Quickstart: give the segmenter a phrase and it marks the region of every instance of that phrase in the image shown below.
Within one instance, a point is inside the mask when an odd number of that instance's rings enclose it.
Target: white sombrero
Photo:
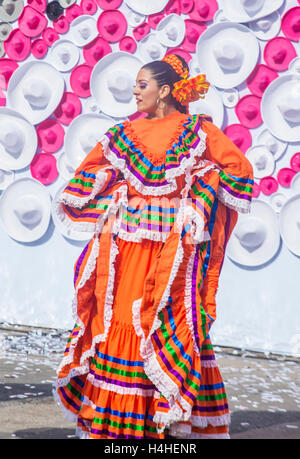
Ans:
[[[74,68],[78,62],[80,57],[80,52],[78,47],[69,40],[57,40],[52,46],[50,51],[49,58],[48,62],[54,66],[58,70],[62,72],[66,72]]]
[[[295,73],[299,75],[300,75],[300,57],[296,57],[290,62],[289,67],[289,72]]]
[[[5,189],[14,181],[14,177],[15,175],[13,171],[6,170],[0,169],[0,190],[4,190]]]
[[[124,117],[128,116],[136,111],[136,101],[132,91],[136,81],[136,77],[143,64],[139,58],[125,52],[120,51],[108,54],[101,59],[95,66],[92,72],[90,82],[91,94],[97,101],[102,111],[107,115],[118,118]]]
[[[126,12],[127,21],[128,19],[128,24],[134,28],[135,27],[145,22],[146,16],[137,12],[133,10],[128,8],[129,10],[127,14]]]
[[[263,145],[266,146],[269,151],[273,156],[275,161],[279,160],[283,155],[285,152],[287,148],[287,143],[280,140],[273,136],[271,132],[267,129],[265,129],[258,135],[257,142],[259,145]]]
[[[160,60],[166,55],[167,47],[162,44],[158,39],[158,35],[155,33],[148,34],[142,39],[138,43],[138,51],[137,53],[144,63],[147,63],[154,60]]]
[[[257,38],[263,41],[266,41],[273,38],[279,34],[281,26],[281,16],[277,10],[269,15],[261,18],[255,21],[249,23],[249,27],[251,31],[255,34]]]
[[[169,0],[124,0],[127,5],[133,10],[141,14],[146,15],[157,13],[163,10],[167,4]]]
[[[293,191],[293,192],[297,194],[300,193],[300,172],[297,172],[292,179],[291,184],[291,188]]]
[[[252,165],[253,167],[253,173],[255,178],[259,179],[273,174],[275,167],[275,162],[274,158],[272,154],[266,146],[262,145],[257,145],[248,149],[245,155]]]
[[[9,81],[7,91],[7,107],[15,110],[19,112],[33,124],[37,124],[49,117],[57,107],[63,95],[65,82],[61,74],[51,65],[45,62],[38,62],[32,61],[23,64],[14,71]]]
[[[238,102],[240,97],[239,92],[236,88],[229,88],[231,89],[224,90],[221,94],[223,102],[224,105],[229,108],[233,108]]]
[[[64,218],[60,218],[59,213],[60,206],[58,202],[58,198],[61,197],[62,190],[64,190],[68,183],[65,183],[58,189],[53,199],[51,208],[52,218],[55,225],[62,235],[69,239],[80,241],[90,240],[93,236],[93,233],[83,232],[76,231],[70,228],[70,226],[64,223],[66,220],[64,215]]]
[[[275,193],[270,196],[270,204],[276,213],[280,213],[283,206],[287,200],[288,199],[287,196],[282,193]]]
[[[300,257],[300,193],[293,196],[284,203],[286,204],[283,205],[280,213],[279,224],[281,236],[285,244],[290,251],[296,255]]]
[[[261,106],[261,112],[264,123],[274,136],[286,142],[295,142],[300,141],[300,75],[294,74],[291,73],[280,77],[271,82],[263,94]]]
[[[19,170],[25,168],[31,163],[37,148],[37,134],[33,125],[19,113],[14,110],[4,107],[0,107],[0,168],[6,170]]]
[[[260,200],[256,200],[252,202],[250,214],[241,214],[229,240],[227,248],[227,254],[230,259],[241,265],[254,267],[263,265],[274,257],[280,246],[280,236],[277,215],[270,205]]]
[[[227,22],[221,22],[212,25],[201,35],[197,43],[196,52],[200,68],[206,75],[209,82],[218,88],[227,89],[237,86],[246,80],[256,66],[259,56],[259,44],[255,35],[245,26],[237,23]]]
[[[115,124],[114,120],[102,114],[83,114],[75,118],[70,124],[65,136],[64,145],[66,156],[66,160],[69,165],[75,169],[79,166],[89,152],[95,147],[97,143],[106,131]]]
[[[205,99],[200,99],[195,102],[189,103],[189,110],[190,114],[205,114],[211,116],[215,125],[221,129],[224,121],[225,111],[221,96],[217,89],[210,85],[209,89],[205,96]]]
[[[253,21],[266,16],[272,13],[280,8],[284,2],[284,0],[219,0],[220,6],[223,10],[226,17],[231,21],[243,23]]]
[[[57,162],[57,167],[60,175],[64,180],[69,181],[72,179],[75,174],[75,168],[71,165],[67,161],[65,152],[62,152],[59,156]]]
[[[2,194],[0,201],[0,219],[5,230],[13,239],[22,242],[32,242],[41,238],[47,230],[50,222],[51,214],[51,197],[45,186],[38,181],[32,178],[21,178],[10,184]]]
[[[164,46],[172,48],[180,45],[184,39],[186,30],[185,26],[185,22],[182,16],[178,16],[180,15],[173,13],[168,15],[160,21],[156,29],[157,37],[158,39]]]
[[[86,45],[98,36],[97,22],[95,18],[89,15],[80,15],[71,22],[69,31],[65,37],[77,46],[82,47]]]

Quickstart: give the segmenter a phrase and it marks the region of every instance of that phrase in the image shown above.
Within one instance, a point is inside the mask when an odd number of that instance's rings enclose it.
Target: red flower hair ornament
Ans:
[[[206,74],[200,74],[192,78],[188,78],[189,74],[188,69],[184,68],[183,64],[179,58],[175,55],[166,55],[162,60],[170,64],[176,73],[180,75],[182,79],[175,83],[172,92],[173,97],[178,101],[181,105],[186,106],[190,103],[195,101],[201,98],[204,99],[205,95],[209,89],[210,83],[206,81]]]

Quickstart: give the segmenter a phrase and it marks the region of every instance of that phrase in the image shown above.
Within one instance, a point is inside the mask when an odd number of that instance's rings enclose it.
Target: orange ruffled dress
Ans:
[[[70,335],[54,388],[54,395],[69,418],[77,423],[77,435],[83,438],[105,439],[180,438],[228,438],[229,410],[223,381],[217,365],[209,335],[210,328],[216,317],[215,298],[226,245],[237,219],[237,212],[249,212],[254,178],[251,165],[235,145],[204,115],[186,115],[176,111],[162,119],[140,119],[117,124],[107,131],[77,169],[75,175],[63,191],[58,202],[57,212],[63,223],[76,230],[93,232],[94,236],[81,253],[74,267],[74,294],[73,309],[75,325]]]

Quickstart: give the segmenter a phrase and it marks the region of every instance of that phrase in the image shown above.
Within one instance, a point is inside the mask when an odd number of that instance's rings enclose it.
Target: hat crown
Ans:
[[[264,19],[261,19],[256,22],[256,26],[261,30],[264,32],[265,32],[269,31],[272,25],[272,21],[266,18],[262,18]]]
[[[257,12],[261,10],[264,4],[264,0],[241,0],[241,3],[244,9],[249,16],[254,16]]]
[[[63,64],[67,64],[70,60],[71,55],[69,49],[67,47],[63,47],[58,51],[58,55],[60,59]]]
[[[214,54],[219,65],[222,69],[226,71],[230,71],[234,72],[239,70],[244,60],[244,53],[241,47],[233,40],[228,39],[226,40],[219,40],[213,50]]]
[[[40,79],[31,78],[24,81],[22,89],[25,98],[31,106],[33,108],[44,109],[48,104],[50,100],[51,95],[51,91],[49,87],[45,82]]]
[[[20,130],[18,126],[12,123],[7,122],[0,127],[0,142],[4,147],[7,152],[15,156],[19,155],[24,147],[25,142],[24,133]]]
[[[133,96],[132,90],[134,83],[132,76],[126,72],[113,72],[108,75],[107,80],[108,87],[109,89],[117,100],[123,102],[129,101]]]
[[[38,199],[33,195],[27,195],[19,198],[14,208],[14,212],[17,216],[20,222],[25,226],[30,229],[35,228],[41,221],[43,214],[42,208],[40,203]]]
[[[250,252],[256,250],[262,245],[266,238],[267,233],[266,226],[261,220],[255,217],[248,217],[245,221],[241,222],[238,227],[234,234],[238,239],[240,243],[244,248]]]

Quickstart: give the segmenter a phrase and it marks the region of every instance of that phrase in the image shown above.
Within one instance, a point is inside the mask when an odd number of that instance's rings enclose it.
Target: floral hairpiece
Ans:
[[[190,103],[195,101],[201,98],[203,99],[209,88],[210,84],[206,79],[206,75],[200,74],[192,78],[188,78],[189,74],[188,69],[184,67],[182,61],[175,55],[166,55],[162,60],[170,64],[177,74],[181,76],[182,79],[175,83],[172,92],[173,97],[178,101],[181,105],[186,106]]]

